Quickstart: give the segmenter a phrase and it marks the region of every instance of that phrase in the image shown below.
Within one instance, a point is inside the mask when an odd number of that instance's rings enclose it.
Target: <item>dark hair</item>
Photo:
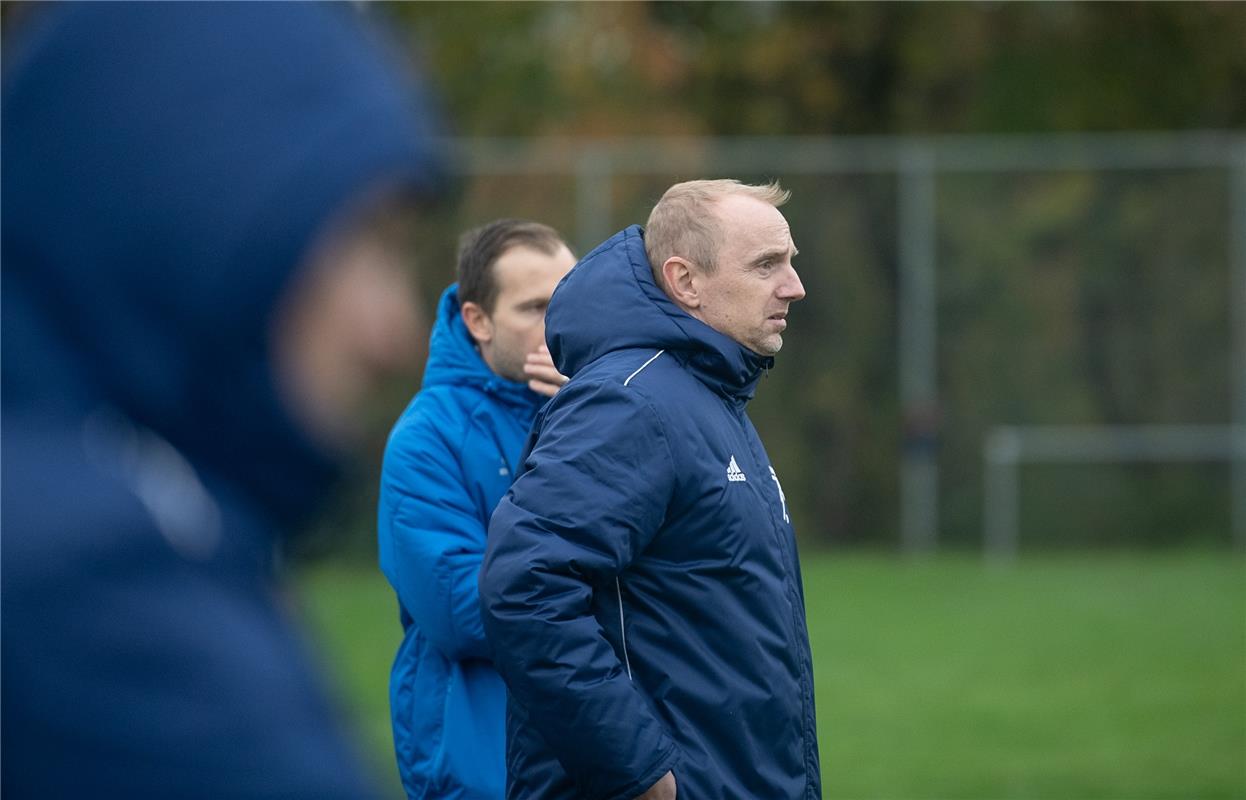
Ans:
[[[493,264],[504,254],[514,247],[527,247],[552,256],[566,245],[559,233],[551,227],[532,221],[508,218],[496,220],[468,231],[460,238],[457,269],[459,303],[475,302],[487,313],[492,313],[499,292]]]

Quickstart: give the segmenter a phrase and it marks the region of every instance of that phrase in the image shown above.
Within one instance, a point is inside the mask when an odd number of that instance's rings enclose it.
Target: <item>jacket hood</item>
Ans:
[[[457,284],[452,284],[441,295],[430,340],[429,355],[423,378],[423,389],[440,385],[463,386],[474,386],[497,397],[506,405],[533,412],[546,398],[528,388],[527,384],[509,380],[494,373],[485,362],[475,344],[462,317],[457,292]]]
[[[336,463],[296,421],[275,384],[269,331],[277,304],[326,225],[380,187],[428,190],[439,181],[441,161],[432,143],[434,130],[419,88],[404,84],[355,9],[324,4],[67,3],[42,7],[7,54],[3,92],[3,401],[5,413],[75,416],[109,405],[167,439],[195,464],[233,484],[275,519],[293,523],[323,494]]]
[[[644,246],[643,229],[635,224],[612,236],[582,259],[560,283],[551,299],[546,322],[546,342],[561,373],[571,376],[609,352],[632,348],[663,349],[682,361],[706,386],[741,402],[752,398],[759,375],[773,365],[773,358],[760,356],[677,307],[654,281]]]

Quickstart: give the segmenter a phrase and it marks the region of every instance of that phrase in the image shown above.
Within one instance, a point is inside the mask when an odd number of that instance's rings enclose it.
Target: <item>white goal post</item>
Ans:
[[[1127,426],[1105,425],[1101,426],[997,426],[990,432],[983,444],[984,481],[983,503],[984,551],[988,560],[1007,563],[1015,560],[1018,552],[1019,528],[1019,466],[1024,463],[1084,463],[1229,461],[1236,478],[1230,481],[1234,546],[1246,550],[1246,497],[1235,490],[1243,483],[1238,478],[1246,468],[1246,426],[1226,425],[1161,425]]]

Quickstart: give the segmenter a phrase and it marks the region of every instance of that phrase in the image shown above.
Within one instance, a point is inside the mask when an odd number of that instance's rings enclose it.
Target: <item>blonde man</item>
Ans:
[[[797,252],[780,206],[788,196],[778,185],[751,186],[732,181],[697,181],[671,186],[653,210],[646,232],[634,225],[599,246],[572,271],[553,296],[546,322],[547,341],[558,370],[572,379],[536,418],[533,443],[518,478],[492,518],[480,585],[486,635],[508,689],[508,798],[818,798],[820,784],[811,663],[795,540],[779,478],[744,410],[761,375],[781,348],[790,306],[805,295],[792,261]]]

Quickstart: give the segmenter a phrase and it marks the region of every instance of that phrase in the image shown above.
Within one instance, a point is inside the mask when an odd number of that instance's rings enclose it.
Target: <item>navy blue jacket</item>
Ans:
[[[779,480],[744,409],[769,362],[678,309],[653,282],[638,226],[616,234],[580,262],[554,292],[547,318],[547,340],[559,370],[573,378],[538,416],[523,471],[493,516],[480,582],[486,632],[508,689],[508,798],[633,798],[672,769],[682,798],[815,798],[821,796],[812,673],[796,544]]]
[[[17,41],[6,41],[3,105],[3,329],[2,794],[14,798],[355,798],[372,796],[273,578],[273,549],[329,490],[338,457],[322,450],[291,412],[270,359],[275,311],[328,225],[380,181],[428,185],[435,162],[408,90],[351,7],[310,4],[50,4],[32,10]]]
[[[521,383],[500,378],[485,364],[461,317],[456,285],[442,294],[421,389],[392,428],[382,470],[378,520],[379,555],[382,570],[397,593],[404,635],[391,671],[390,702],[398,767],[409,798],[492,800],[503,797],[505,782],[505,686],[491,663],[491,653],[482,628],[477,581],[490,515],[511,483],[534,415],[545,398]]]

